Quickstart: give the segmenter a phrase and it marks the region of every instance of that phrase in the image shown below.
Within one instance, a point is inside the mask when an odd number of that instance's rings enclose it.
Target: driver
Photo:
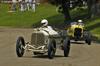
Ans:
[[[84,26],[83,21],[82,20],[78,20],[78,25]]]
[[[48,26],[48,20],[44,19],[42,21],[41,19],[41,24],[42,26],[40,27],[45,28],[52,29],[52,27],[50,26]]]
[[[41,26],[42,24],[41,29],[47,32],[52,35],[57,34],[59,34],[50,26],[48,26],[48,20],[45,19],[41,20]]]

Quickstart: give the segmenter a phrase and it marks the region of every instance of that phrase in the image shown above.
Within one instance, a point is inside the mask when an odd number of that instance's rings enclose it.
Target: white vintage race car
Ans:
[[[25,42],[24,38],[21,36],[18,37],[16,43],[16,53],[18,57],[22,57],[24,53],[25,49],[29,51],[32,51],[34,55],[42,55],[46,53],[48,54],[48,58],[51,59],[55,56],[56,50],[57,47],[55,46],[58,45],[60,42],[60,46],[64,51],[64,55],[66,58],[69,54],[70,48],[70,41],[66,35],[65,35],[63,30],[62,30],[59,32],[56,31],[52,29],[48,30],[47,28],[35,28],[37,29],[33,29],[33,32],[31,36],[31,42]]]

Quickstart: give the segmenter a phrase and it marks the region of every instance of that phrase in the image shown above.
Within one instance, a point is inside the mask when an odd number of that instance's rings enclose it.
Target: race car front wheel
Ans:
[[[49,59],[53,59],[55,55],[56,51],[56,42],[53,40],[49,42],[48,49],[48,57]]]
[[[16,42],[16,53],[18,57],[22,57],[24,53],[25,48],[24,50],[25,44],[25,42],[23,37],[18,37],[18,38]]]
[[[83,34],[85,41],[88,45],[91,45],[92,37],[91,33],[87,31],[84,31],[84,34]]]
[[[64,53],[64,57],[68,57],[70,50],[70,40],[67,38],[66,38],[63,43],[64,44],[63,47]]]

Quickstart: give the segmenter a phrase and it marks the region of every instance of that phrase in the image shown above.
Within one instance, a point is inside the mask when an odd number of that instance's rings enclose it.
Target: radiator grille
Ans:
[[[43,46],[44,44],[44,42],[45,38],[43,33],[32,33],[31,40],[31,44],[34,45],[35,45],[35,47]]]
[[[82,29],[80,28],[75,28],[74,36],[75,34],[75,36],[79,36],[79,38],[82,34]]]

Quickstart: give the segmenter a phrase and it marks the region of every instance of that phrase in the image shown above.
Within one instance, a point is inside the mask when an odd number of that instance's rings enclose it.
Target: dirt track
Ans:
[[[83,44],[79,44],[71,43],[71,47],[70,56],[66,58],[64,57],[63,56],[63,52],[61,50],[57,49],[57,52],[55,58],[51,60],[47,58],[47,55],[41,56],[34,56],[33,57],[32,52],[26,52],[24,56],[22,58],[18,58],[16,55],[15,48],[16,40],[18,36],[24,36],[26,41],[30,41],[30,37],[32,32],[32,29],[17,29],[13,28],[15,29],[7,28],[0,28],[0,66],[100,66],[100,44],[95,43],[91,43],[93,44],[89,46],[90,45],[84,44],[84,42],[81,43]]]

